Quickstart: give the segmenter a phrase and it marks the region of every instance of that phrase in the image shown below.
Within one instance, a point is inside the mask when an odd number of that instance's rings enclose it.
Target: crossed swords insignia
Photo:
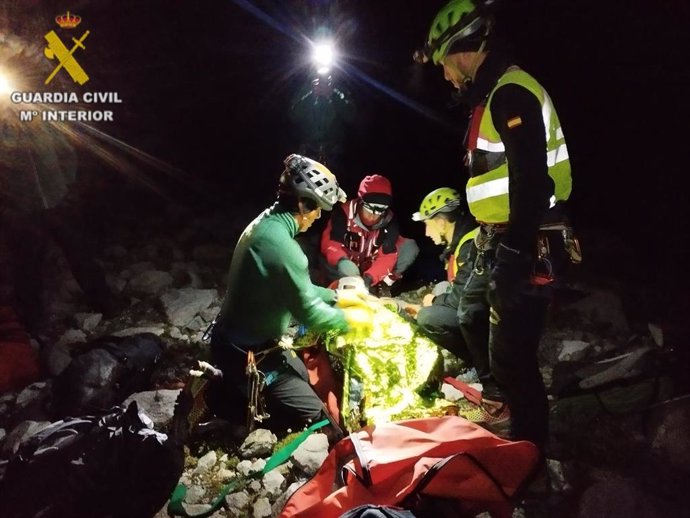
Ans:
[[[44,36],[49,45],[44,50],[44,55],[51,60],[57,58],[59,63],[45,81],[46,86],[63,67],[76,83],[82,85],[88,81],[89,77],[76,60],[73,55],[78,48],[85,49],[83,42],[89,34],[88,29],[79,39],[71,38],[74,44],[72,48],[68,50],[66,46],[55,32],[52,30]]]

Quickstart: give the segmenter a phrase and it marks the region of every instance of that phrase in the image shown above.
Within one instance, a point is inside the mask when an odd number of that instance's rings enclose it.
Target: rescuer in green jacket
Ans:
[[[557,270],[574,242],[565,218],[563,204],[571,193],[571,171],[568,150],[557,113],[547,92],[534,78],[517,66],[493,34],[493,17],[488,8],[490,2],[450,0],[438,13],[432,23],[425,48],[414,55],[418,62],[432,61],[443,68],[444,76],[457,90],[456,97],[470,108],[470,120],[465,142],[465,161],[469,174],[466,191],[469,210],[480,225],[480,231],[474,242],[476,259],[465,292],[477,294],[473,299],[461,301],[461,323],[466,340],[488,341],[492,377],[483,380],[483,404],[466,417],[498,432],[509,424],[510,438],[531,440],[543,451],[548,437],[548,403],[537,360],[537,351]],[[483,312],[462,315],[462,308],[474,305],[486,306],[490,324],[488,336],[473,330],[486,328],[475,319]]]
[[[336,331],[347,332],[367,324],[366,311],[354,307],[336,308],[336,291],[312,284],[308,272],[308,261],[295,239],[298,232],[305,232],[321,214],[321,210],[331,210],[336,202],[345,200],[345,195],[333,174],[324,165],[299,155],[291,155],[285,159],[285,169],[280,177],[276,202],[250,223],[243,232],[234,251],[229,271],[227,291],[211,337],[212,362],[223,371],[223,392],[213,391],[208,405],[215,414],[223,418],[236,402],[248,400],[246,367],[249,353],[255,356],[266,412],[270,417],[267,426],[277,432],[289,428],[294,430],[323,417],[323,405],[308,383],[308,376],[304,365],[292,350],[280,348],[278,343],[287,331],[292,319],[316,332]]]

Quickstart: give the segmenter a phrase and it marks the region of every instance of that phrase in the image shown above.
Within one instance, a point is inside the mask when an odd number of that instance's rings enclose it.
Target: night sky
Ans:
[[[410,56],[423,41],[440,1],[395,2],[387,0],[234,2],[230,0],[171,1],[149,0],[52,2],[10,0],[0,7],[1,28],[40,47],[44,33],[55,27],[54,16],[68,9],[84,17],[80,29],[92,31],[80,60],[92,80],[81,88],[63,76],[61,86],[68,90],[117,91],[124,102],[114,108],[116,121],[93,126],[163,161],[177,171],[174,178],[133,158],[142,178],[179,202],[219,208],[249,199],[261,206],[270,203],[283,157],[297,148],[287,116],[290,99],[307,76],[308,40],[321,21],[339,35],[342,68],[333,75],[352,92],[361,117],[347,140],[351,152],[347,172],[334,171],[349,188],[365,175],[378,171],[394,181],[395,206],[409,234],[423,238],[422,229],[407,220],[426,192],[445,184],[462,189],[467,176],[461,166],[461,141],[466,122],[465,110],[447,108],[451,91],[439,68],[415,65]],[[584,240],[599,235],[592,261],[604,271],[632,270],[653,282],[662,282],[667,272],[686,268],[687,208],[683,177],[687,176],[688,121],[690,6],[685,0],[645,1],[499,0],[497,28],[511,44],[520,64],[546,87],[556,106],[565,131],[573,167],[574,190],[570,203],[571,215]],[[118,175],[116,168],[83,158],[106,177],[137,186],[138,180]],[[39,79],[25,90],[47,90]],[[626,246],[602,246],[609,238]]]

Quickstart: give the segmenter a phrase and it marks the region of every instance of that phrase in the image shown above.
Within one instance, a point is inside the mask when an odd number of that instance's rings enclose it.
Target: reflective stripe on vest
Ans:
[[[470,240],[474,240],[479,233],[480,227],[476,227],[476,228],[467,233],[461,238],[452,255],[450,256],[446,266],[448,282],[452,282],[457,274],[457,270],[465,263],[459,262],[460,250],[464,243]]]
[[[467,200],[470,211],[477,220],[488,223],[504,223],[509,221],[509,187],[508,166],[505,156],[505,147],[493,123],[490,110],[490,104],[494,94],[498,88],[506,84],[518,84],[533,93],[542,106],[542,117],[546,132],[547,151],[546,156],[548,173],[553,180],[555,191],[550,198],[550,206],[569,197],[572,185],[570,164],[568,151],[561,125],[551,100],[547,93],[534,78],[517,67],[510,67],[499,80],[489,96],[486,107],[482,112],[476,143],[468,143],[468,149],[476,149],[496,156],[488,156],[484,163],[496,164],[493,169],[486,171],[472,171],[466,187]]]

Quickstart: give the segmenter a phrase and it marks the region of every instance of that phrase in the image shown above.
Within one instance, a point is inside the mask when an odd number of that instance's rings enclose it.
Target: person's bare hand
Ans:
[[[422,306],[421,306],[417,304],[409,304],[404,307],[404,311],[409,315],[412,317],[416,318],[418,313]]]
[[[435,297],[433,294],[429,293],[423,297],[422,304],[423,307],[431,306]]]

